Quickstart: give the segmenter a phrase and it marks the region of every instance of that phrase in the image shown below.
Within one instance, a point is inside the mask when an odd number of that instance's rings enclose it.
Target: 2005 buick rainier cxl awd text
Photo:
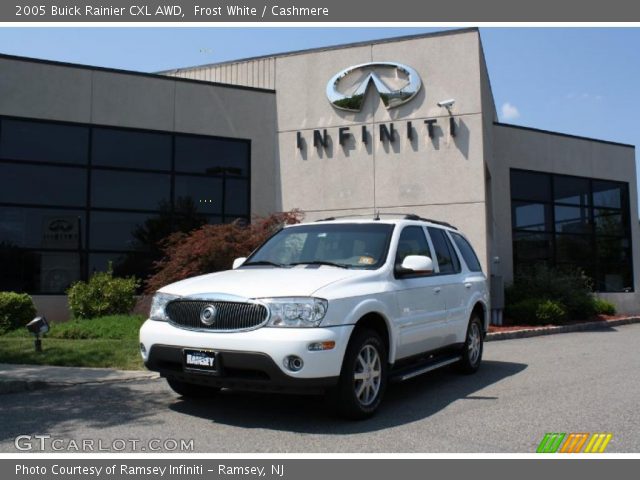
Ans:
[[[153,298],[150,316],[140,330],[140,348],[146,367],[163,375],[173,390],[185,397],[214,395],[220,388],[326,393],[342,416],[362,419],[374,413],[381,403],[388,381],[407,379],[442,366],[457,363],[461,371],[471,374],[479,368],[488,321],[488,295],[486,278],[467,238],[451,225],[410,215],[332,219],[283,227],[247,258],[236,259],[232,270],[213,273],[183,280],[160,289]]]

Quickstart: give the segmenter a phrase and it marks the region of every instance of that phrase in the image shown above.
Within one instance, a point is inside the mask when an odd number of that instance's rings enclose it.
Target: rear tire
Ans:
[[[459,366],[462,373],[469,374],[475,373],[479,369],[482,359],[484,335],[482,322],[478,314],[474,313],[469,322],[464,346],[462,352],[462,357],[459,363]]]
[[[355,331],[347,349],[343,362],[338,386],[329,394],[337,412],[343,417],[356,420],[368,418],[376,412],[382,400],[387,385],[387,353],[385,345],[378,333],[372,330],[363,328]]]
[[[166,378],[167,382],[170,388],[176,393],[186,398],[204,398],[211,397],[218,393],[220,389],[216,387],[212,387],[189,383],[174,379]]]

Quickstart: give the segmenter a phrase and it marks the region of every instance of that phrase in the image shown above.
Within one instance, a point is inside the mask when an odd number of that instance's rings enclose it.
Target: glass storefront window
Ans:
[[[228,214],[243,215],[248,211],[249,199],[249,187],[247,179],[237,179],[227,178],[225,188],[225,210]]]
[[[617,208],[620,209],[624,203],[623,197],[625,196],[625,188],[619,183],[603,181],[593,181],[593,196],[594,206],[599,207]]]
[[[536,203],[516,201],[512,202],[513,210],[513,228],[532,231],[551,231],[551,216],[549,206],[541,203]]]
[[[146,210],[159,210],[163,203],[169,203],[170,197],[170,176],[164,174],[98,170],[93,169],[91,183],[91,201],[92,207]]]
[[[551,194],[551,184],[550,177],[543,173],[524,171],[518,171],[518,175],[511,175],[511,195],[512,199],[517,199],[537,201],[549,201]]]
[[[234,175],[249,176],[249,146],[247,142],[241,141],[232,141],[214,138],[191,136],[177,135],[175,139],[175,168],[177,172],[196,173],[207,175]]]
[[[593,279],[594,288],[599,291],[609,292],[633,290],[629,225],[629,200],[627,183],[511,169],[511,182],[514,272],[535,263],[544,262],[554,265],[572,266],[580,268]]]
[[[118,129],[94,128],[92,136],[92,165],[157,170],[170,170],[172,153],[172,135],[161,133],[133,131]]]
[[[591,226],[589,218],[589,209],[582,207],[573,207],[561,205],[556,205],[554,209],[555,221],[555,231],[558,233],[565,233],[581,234],[590,233],[591,229]]]
[[[105,270],[110,260],[117,275],[146,277],[161,254],[158,242],[174,231],[190,231],[204,224],[220,224],[239,220],[246,223],[250,218],[250,141],[135,129],[105,127],[4,117],[0,117],[0,177],[4,181],[0,193],[0,289],[39,293],[63,293],[71,281],[87,278],[94,271]]]
[[[80,164],[86,165],[88,160],[89,128],[84,126],[77,126],[73,125],[3,118],[0,122],[0,158],[6,160],[18,160]]]
[[[7,247],[0,245],[0,263],[2,267],[0,271],[0,290],[7,290],[47,294],[54,294],[63,293],[74,281],[81,279],[81,254],[77,252],[36,251],[23,249],[15,247]]]
[[[62,210],[26,207],[0,207],[0,244],[25,248],[68,249],[75,250],[84,246],[84,241],[86,225],[85,220],[85,212],[81,210]]]
[[[0,177],[2,181],[2,188],[0,188],[0,203],[6,203],[36,205],[80,207],[86,205],[86,182],[87,172],[85,168],[63,167],[43,165],[31,165],[0,162]]]
[[[223,179],[217,178],[201,177],[186,175],[176,175],[175,180],[175,194],[176,198],[187,198],[192,200],[198,212],[221,215],[223,212]]]
[[[139,243],[136,238],[136,230],[144,224],[146,220],[153,216],[153,214],[139,213],[107,212],[95,211],[91,213],[90,236],[90,250],[112,250],[125,251],[138,249]]]
[[[578,205],[589,205],[589,180],[585,178],[562,176],[554,176],[553,179],[554,201],[560,203]]]

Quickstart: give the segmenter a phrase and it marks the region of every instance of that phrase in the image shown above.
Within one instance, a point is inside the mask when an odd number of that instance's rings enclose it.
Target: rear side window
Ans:
[[[472,247],[468,241],[461,235],[454,232],[450,232],[452,237],[462,256],[470,271],[477,272],[481,272],[482,268],[478,259]]]
[[[439,267],[439,274],[451,274],[460,272],[460,263],[454,250],[453,246],[442,229],[432,227],[428,227],[429,234],[432,240]]]

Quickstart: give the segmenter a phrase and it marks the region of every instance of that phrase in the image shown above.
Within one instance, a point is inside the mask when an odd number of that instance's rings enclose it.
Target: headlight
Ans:
[[[328,306],[328,301],[323,299],[310,297],[296,297],[292,298],[274,298],[258,299],[269,308],[270,316],[267,326],[276,327],[317,327],[325,316]]]
[[[151,307],[149,317],[152,320],[163,321],[167,321],[169,320],[166,314],[165,309],[166,305],[171,301],[179,297],[178,296],[164,293],[156,293],[153,297],[151,304]]]

